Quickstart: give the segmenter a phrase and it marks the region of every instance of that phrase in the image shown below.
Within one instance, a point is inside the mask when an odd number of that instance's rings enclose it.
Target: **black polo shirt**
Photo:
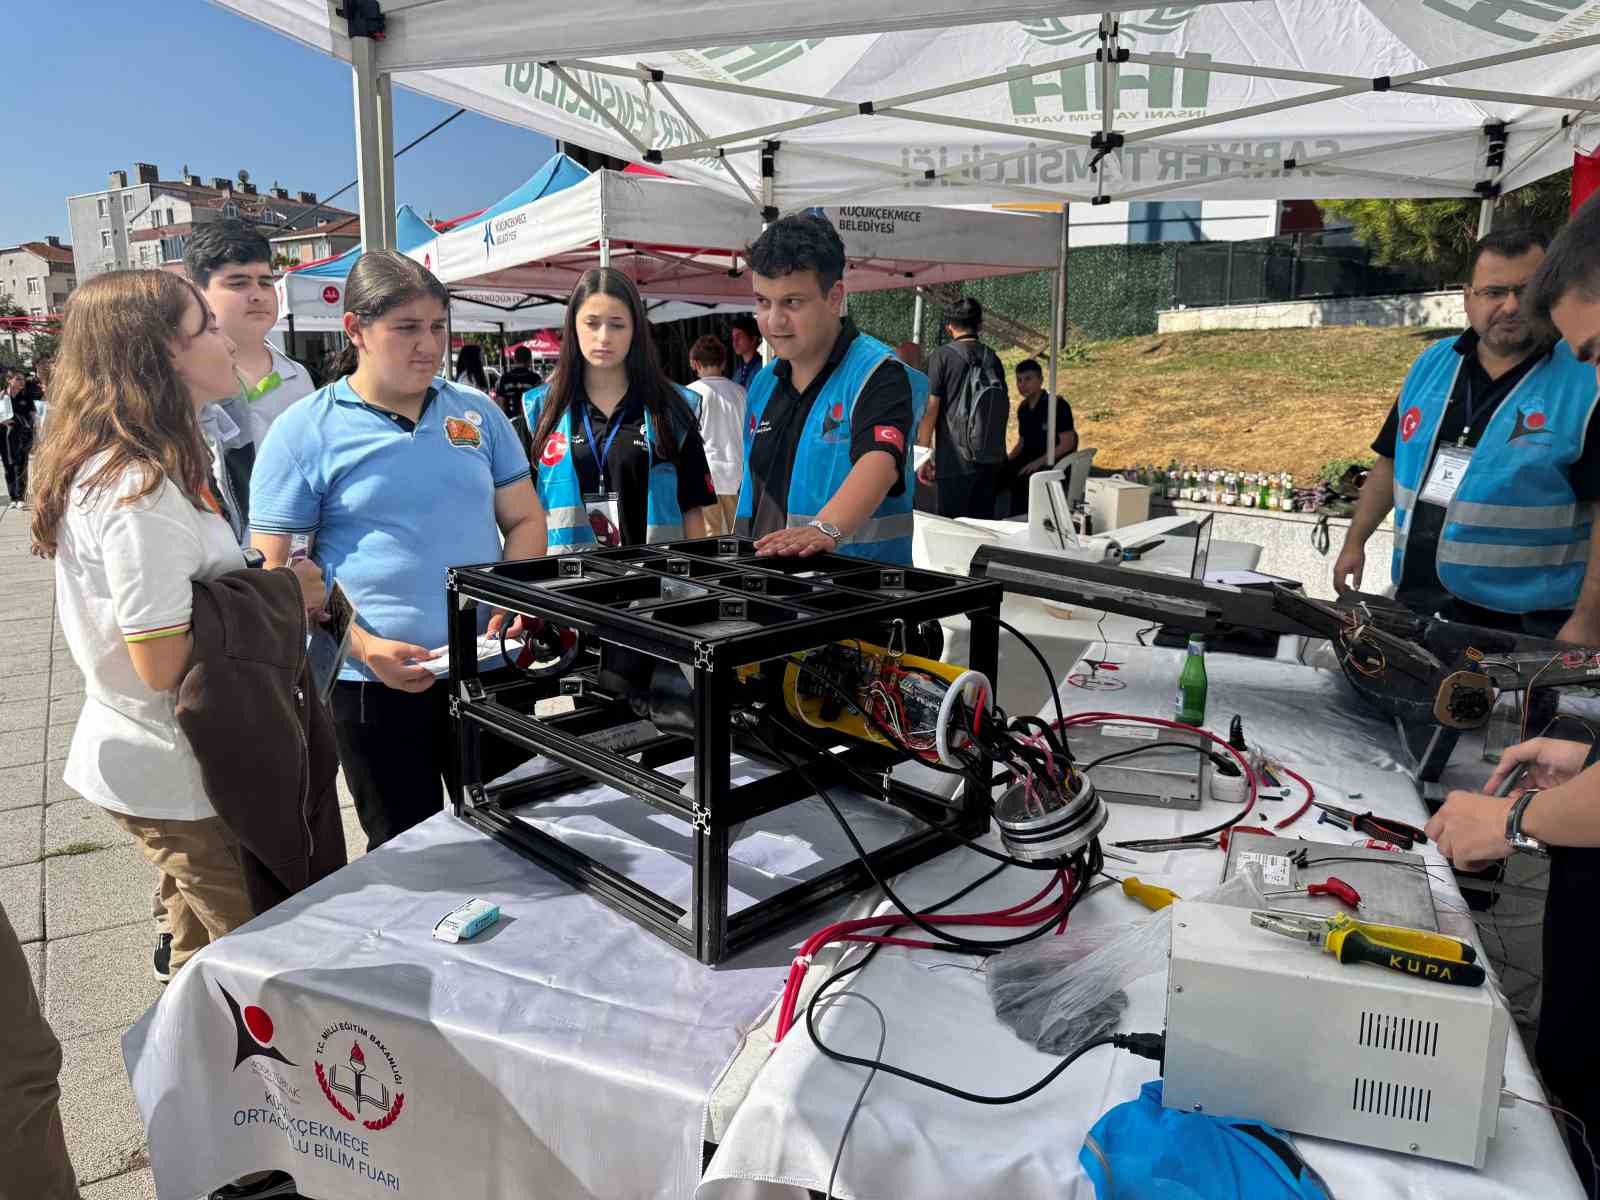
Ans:
[[[859,332],[853,321],[846,317],[825,365],[802,394],[795,392],[790,362],[781,359],[775,364],[776,386],[752,439],[749,454],[750,475],[755,489],[753,535],[758,538],[787,526],[790,484],[803,432],[818,395],[844,358]],[[874,370],[855,401],[851,422],[851,462],[857,462],[866,452],[888,452],[895,460],[898,474],[888,496],[904,493],[903,463],[912,434],[913,398],[905,366],[892,356]],[[887,426],[898,433],[898,443],[884,432]]]
[[[644,403],[635,392],[628,393],[608,417],[584,396],[580,398],[596,440],[604,447],[609,441],[603,482],[594,448],[590,445],[581,410],[573,412],[570,448],[581,491],[586,495],[606,491],[619,492],[618,515],[624,545],[640,545],[647,540],[648,475],[653,454],[644,437]],[[695,416],[681,396],[673,393],[671,421],[683,434],[675,460],[678,504],[685,513],[717,502]],[[663,431],[656,430],[655,462],[668,461],[671,457],[662,442]]]
[[[1435,447],[1455,443],[1465,431],[1465,445],[1475,448],[1502,402],[1530,372],[1549,357],[1550,348],[1537,351],[1495,379],[1490,379],[1477,354],[1479,335],[1471,328],[1456,339],[1454,349],[1464,358],[1435,439]],[[1414,609],[1430,613],[1438,611],[1456,620],[1487,626],[1506,626],[1508,616],[1454,598],[1444,589],[1437,576],[1437,551],[1445,521],[1445,507],[1418,499],[1412,515],[1397,597]],[[1600,498],[1600,422],[1590,421],[1580,458],[1569,470],[1569,480],[1581,504]],[[1392,460],[1396,453],[1400,418],[1398,401],[1371,447],[1375,453]],[[1431,459],[1421,479],[1426,480],[1433,467]],[[1473,401],[1470,424],[1467,404],[1469,395]],[[1516,615],[1511,624],[1520,624],[1521,617]],[[1542,614],[1553,618],[1564,614]]]
[[[1048,423],[1050,396],[1042,392],[1040,398],[1031,405],[1025,400],[1019,403],[1017,411],[1020,447],[1019,461],[1023,466],[1045,456],[1048,446]],[[1057,424],[1057,436],[1075,429],[1071,406],[1065,399],[1058,396],[1054,400]]]

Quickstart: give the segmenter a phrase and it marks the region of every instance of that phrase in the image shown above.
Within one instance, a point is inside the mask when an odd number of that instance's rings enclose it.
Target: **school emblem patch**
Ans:
[[[481,434],[478,428],[467,420],[455,417],[447,417],[444,426],[445,435],[453,446],[474,448],[481,445]]]

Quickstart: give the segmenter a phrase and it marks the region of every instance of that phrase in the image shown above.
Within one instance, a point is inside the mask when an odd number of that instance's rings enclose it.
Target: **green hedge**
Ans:
[[[1086,337],[1096,340],[1155,333],[1158,311],[1171,303],[1176,245],[1119,245],[1076,248],[1069,255],[1069,320]],[[969,281],[962,290],[985,305],[1042,331],[1048,331],[1052,300],[1053,272],[1040,272]],[[910,336],[914,310],[913,288],[850,296],[849,313],[863,330],[893,345]],[[936,345],[941,306],[930,299],[924,315],[923,345]]]

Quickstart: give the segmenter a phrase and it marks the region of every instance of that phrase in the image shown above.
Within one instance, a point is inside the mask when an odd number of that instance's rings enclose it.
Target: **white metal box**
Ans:
[[[1150,490],[1147,484],[1107,478],[1093,478],[1088,481],[1086,492],[1087,505],[1092,517],[1094,533],[1103,533],[1141,523],[1149,519]]]
[[[1168,1107],[1264,1121],[1290,1131],[1480,1167],[1496,1129],[1510,1017],[1492,981],[1474,988],[1427,982],[1377,966],[1339,963],[1326,950],[1250,925],[1250,910],[1181,900],[1174,905],[1167,1006],[1164,1102]]]

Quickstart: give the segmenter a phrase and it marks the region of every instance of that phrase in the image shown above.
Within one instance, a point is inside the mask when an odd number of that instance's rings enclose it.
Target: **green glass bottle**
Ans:
[[[1187,654],[1180,673],[1175,701],[1176,720],[1182,723],[1202,727],[1205,720],[1208,683],[1204,657],[1204,641],[1198,637],[1190,637]]]

